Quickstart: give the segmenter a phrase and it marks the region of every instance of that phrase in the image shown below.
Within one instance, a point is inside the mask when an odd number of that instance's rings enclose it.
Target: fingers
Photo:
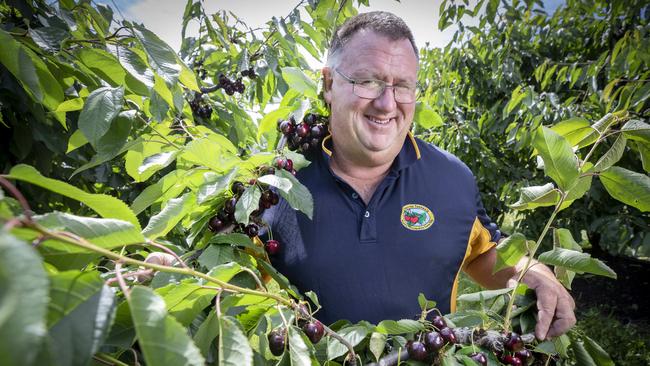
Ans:
[[[171,266],[176,261],[175,257],[167,253],[159,252],[153,252],[146,256],[145,262],[158,265]],[[154,270],[149,270],[151,271],[146,271],[141,273],[136,276],[136,280],[139,282],[145,282],[152,279],[154,274]]]
[[[537,300],[538,316],[535,333],[537,339],[542,340],[546,339],[550,327],[554,317],[557,305],[557,297],[549,291],[543,291],[541,288],[536,290],[537,294]]]
[[[559,336],[565,333],[575,325],[576,321],[574,312],[575,304],[573,300],[570,296],[565,297],[558,298],[558,305],[556,309],[555,319],[553,321],[547,333],[547,337],[554,337]]]

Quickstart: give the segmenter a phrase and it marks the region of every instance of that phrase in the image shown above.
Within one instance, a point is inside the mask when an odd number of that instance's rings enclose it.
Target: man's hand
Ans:
[[[535,332],[536,337],[541,340],[562,335],[575,325],[576,321],[574,311],[575,307],[575,303],[572,297],[564,287],[556,278],[552,271],[544,265],[535,261],[523,278],[522,282],[535,291],[537,299],[538,317]],[[509,287],[514,287],[517,279],[511,279],[507,282]]]
[[[529,269],[524,277],[522,282],[535,291],[537,297],[538,317],[535,334],[538,339],[542,340],[564,334],[575,324],[576,320],[574,313],[575,305],[573,298],[558,280],[550,269],[537,261],[533,261],[533,265]],[[496,249],[493,248],[477,257],[465,267],[465,271],[479,284],[489,289],[496,289],[508,286],[513,287],[520,272],[523,268],[528,258],[522,258],[517,266],[504,269],[493,274],[492,270],[496,262]]]

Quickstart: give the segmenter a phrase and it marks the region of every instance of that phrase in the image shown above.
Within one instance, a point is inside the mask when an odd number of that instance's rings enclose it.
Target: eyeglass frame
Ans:
[[[394,99],[397,103],[404,104],[409,104],[414,103],[417,101],[419,85],[420,84],[416,83],[415,88],[411,91],[413,91],[413,100],[409,102],[402,102],[397,100],[397,94],[395,91],[395,87],[401,87],[396,85],[388,84],[382,80],[376,79],[354,79],[342,73],[338,68],[334,68],[335,71],[349,83],[353,85],[353,92],[357,97],[365,99],[372,100],[379,98],[386,90],[386,88],[393,88]],[[381,89],[381,90],[377,96],[373,98],[361,96],[356,93],[355,88],[356,85],[360,85],[359,83],[363,81],[372,81],[384,86]]]

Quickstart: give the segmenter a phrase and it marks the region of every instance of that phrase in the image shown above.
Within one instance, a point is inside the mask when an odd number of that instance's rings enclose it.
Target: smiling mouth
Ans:
[[[377,125],[386,125],[393,120],[393,118],[383,119],[378,119],[378,118],[366,115],[366,119],[373,123]]]

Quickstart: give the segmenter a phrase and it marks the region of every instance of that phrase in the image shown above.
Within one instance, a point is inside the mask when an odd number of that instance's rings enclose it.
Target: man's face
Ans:
[[[376,165],[391,162],[400,151],[414,115],[415,103],[396,103],[393,88],[386,88],[380,96],[373,100],[360,98],[353,93],[353,85],[347,81],[333,69],[327,67],[322,70],[325,81],[324,98],[331,106],[330,128],[334,142],[335,156],[360,165]],[[378,79],[392,85],[405,84],[415,85],[417,81],[417,58],[408,39],[393,41],[372,31],[362,30],[353,36],[341,51],[337,67],[340,72],[353,79]]]

